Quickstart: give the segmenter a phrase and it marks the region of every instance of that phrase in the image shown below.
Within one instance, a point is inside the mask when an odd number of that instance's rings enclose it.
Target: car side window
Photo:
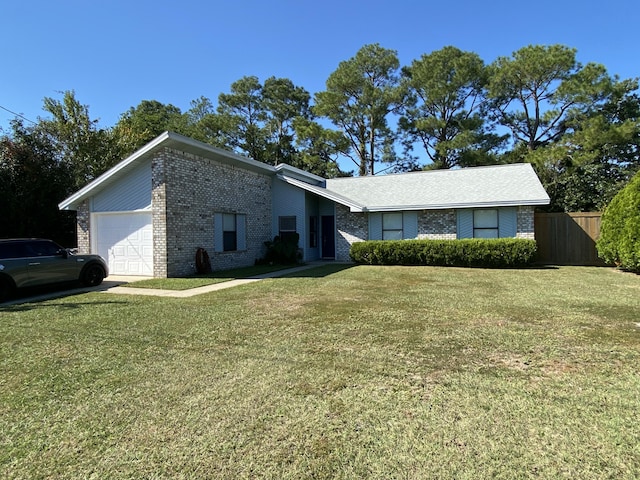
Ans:
[[[62,249],[56,244],[52,242],[44,241],[37,241],[29,243],[29,248],[31,252],[30,256],[52,256],[59,255]]]
[[[20,242],[9,242],[0,244],[0,259],[8,259],[23,258],[28,256],[29,254],[24,243]]]

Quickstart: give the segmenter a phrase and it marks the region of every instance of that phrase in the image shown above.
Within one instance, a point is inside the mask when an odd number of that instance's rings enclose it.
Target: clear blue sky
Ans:
[[[397,51],[402,65],[449,44],[479,54],[487,64],[528,44],[563,44],[578,49],[578,61],[600,63],[622,78],[640,77],[640,3],[636,0],[581,1],[545,0],[522,2],[517,0],[477,1],[379,0],[359,1],[252,0],[216,1],[195,0],[169,1],[128,0],[88,1],[53,0],[0,1],[0,105],[33,120],[42,115],[43,97],[61,98],[60,91],[75,90],[78,101],[88,105],[91,117],[100,119],[100,126],[113,126],[124,111],[146,99],[172,104],[186,111],[191,100],[205,95],[216,103],[219,93],[228,92],[232,82],[250,74],[263,81],[270,76],[288,78],[312,94],[324,89],[325,81],[341,61],[349,59],[365,44],[374,43]],[[13,115],[0,109],[0,128],[7,128]]]

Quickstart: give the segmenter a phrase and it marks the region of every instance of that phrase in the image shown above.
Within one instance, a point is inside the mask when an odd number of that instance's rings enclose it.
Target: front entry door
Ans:
[[[335,258],[335,225],[334,216],[332,215],[330,216],[321,216],[321,228],[322,250],[321,254],[322,258]]]

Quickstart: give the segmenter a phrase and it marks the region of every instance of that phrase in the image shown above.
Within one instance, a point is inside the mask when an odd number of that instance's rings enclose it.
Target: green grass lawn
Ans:
[[[91,293],[37,303],[0,308],[0,478],[206,478],[341,479],[510,478],[632,479],[640,470],[640,277],[604,268],[499,270],[417,267],[351,267],[333,265],[186,299]]]

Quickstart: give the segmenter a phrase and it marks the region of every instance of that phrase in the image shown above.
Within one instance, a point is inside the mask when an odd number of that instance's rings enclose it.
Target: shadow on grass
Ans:
[[[285,273],[277,277],[284,278],[322,278],[351,268],[357,265],[354,264],[335,263],[330,263],[295,272]]]
[[[77,308],[83,305],[106,303],[124,303],[122,302],[79,302],[71,304],[59,304],[51,305],[42,303],[51,300],[63,298],[94,292],[103,291],[118,284],[115,282],[103,282],[100,286],[90,287],[80,286],[78,282],[67,283],[19,289],[12,294],[9,299],[0,304],[0,312],[5,311],[24,311],[33,309],[39,307],[53,306],[67,308]]]
[[[233,280],[238,279],[267,278],[283,277],[296,278],[311,278],[315,277],[320,278],[355,266],[354,264],[336,263],[315,264],[269,265],[261,265],[236,269],[217,271],[208,274],[196,275],[186,278],[207,278]],[[288,270],[300,269],[298,268],[304,268],[304,270],[288,272]]]
[[[24,303],[17,303],[9,302],[5,304],[0,304],[0,313],[4,312],[8,313],[17,312],[24,312],[38,309],[51,308],[70,310],[87,306],[108,305],[121,304],[127,303],[122,301],[110,301],[88,302],[56,303],[48,303],[46,302],[52,298],[37,300],[29,299]],[[64,297],[78,295],[81,293],[75,293]],[[63,296],[61,295],[55,298],[60,298]]]

